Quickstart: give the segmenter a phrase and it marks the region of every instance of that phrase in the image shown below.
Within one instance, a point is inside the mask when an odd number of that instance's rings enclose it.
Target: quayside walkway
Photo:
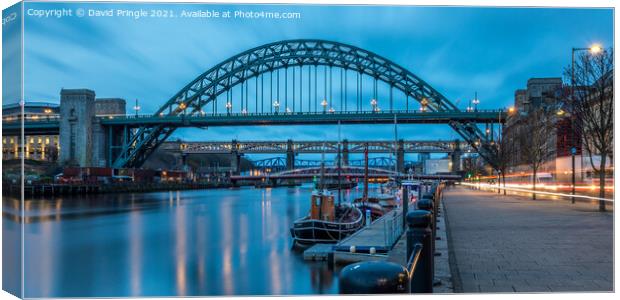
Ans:
[[[475,293],[480,292],[557,292],[580,291],[613,291],[613,212],[600,213],[596,204],[579,203],[575,204],[560,200],[532,200],[526,197],[498,195],[489,191],[482,191],[456,186],[444,190],[443,202],[447,221],[451,270],[455,292]]]

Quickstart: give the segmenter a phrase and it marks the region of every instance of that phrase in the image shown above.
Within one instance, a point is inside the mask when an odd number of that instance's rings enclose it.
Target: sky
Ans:
[[[299,38],[318,38],[354,45],[381,55],[408,69],[460,107],[464,109],[477,91],[481,109],[507,108],[513,104],[515,89],[523,88],[530,77],[561,77],[565,67],[570,64],[571,47],[584,47],[596,42],[606,46],[613,45],[613,9],[437,7],[286,5],[137,4],[73,3],[26,3],[25,10],[72,9],[75,16],[55,18],[25,15],[24,90],[26,101],[59,102],[60,88],[88,88],[94,90],[98,97],[118,97],[127,99],[129,113],[136,99],[140,99],[141,113],[152,113],[194,78],[218,63],[242,51],[274,41]],[[172,137],[188,140],[273,139],[338,139],[336,126],[262,126],[201,129],[178,129]],[[240,10],[300,12],[302,18],[290,20],[222,18],[216,19],[163,18],[77,17],[74,12],[78,9],[152,9],[173,10],[176,14],[181,10]],[[427,140],[459,138],[448,125],[400,125],[398,138]],[[392,125],[356,125],[342,127],[342,139],[394,139]],[[2,102],[10,101],[5,91]]]

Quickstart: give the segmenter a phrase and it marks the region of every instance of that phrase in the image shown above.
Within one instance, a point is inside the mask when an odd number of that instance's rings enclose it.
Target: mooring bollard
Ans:
[[[432,217],[430,211],[422,210],[415,210],[408,213],[407,218],[408,227],[407,238],[407,260],[411,255],[415,244],[419,243],[423,246],[421,251],[419,260],[411,278],[410,289],[412,293],[433,293],[433,277],[432,273],[433,255],[431,242],[432,233],[430,228]]]
[[[370,261],[351,264],[342,269],[339,278],[339,290],[340,294],[381,294],[408,293],[410,289],[408,281],[408,272],[406,268],[396,263],[381,261]]]
[[[432,259],[431,270],[432,278],[434,278],[434,256],[438,256],[435,245],[436,229],[435,216],[433,212],[433,204],[432,200],[428,199],[424,199],[420,202],[418,207],[422,210],[425,210],[431,212],[431,223],[430,221],[431,234],[430,241],[431,239]]]

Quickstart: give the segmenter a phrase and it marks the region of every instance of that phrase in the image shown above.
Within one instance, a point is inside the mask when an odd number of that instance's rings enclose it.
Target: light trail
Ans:
[[[600,200],[613,203],[614,201],[613,199],[609,199],[589,196],[581,195],[577,195],[558,193],[540,191],[536,191],[529,189],[525,189],[505,187],[499,187],[496,185],[486,184],[484,183],[474,184],[462,182],[458,184],[466,186],[479,187],[491,188],[496,189],[501,189],[509,191],[523,192],[528,193],[534,193],[542,195],[549,195],[563,197],[570,197],[586,199],[593,200]]]

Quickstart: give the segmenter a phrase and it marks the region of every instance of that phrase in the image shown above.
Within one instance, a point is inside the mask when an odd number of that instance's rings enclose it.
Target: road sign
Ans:
[[[570,151],[572,155],[575,155],[577,153],[577,149],[574,147],[572,147]]]

